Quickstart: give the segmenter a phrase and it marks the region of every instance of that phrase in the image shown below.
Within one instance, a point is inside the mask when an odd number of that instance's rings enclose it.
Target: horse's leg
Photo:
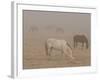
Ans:
[[[49,48],[48,51],[48,56],[50,56],[51,50],[51,48]]]
[[[45,50],[47,57],[49,54],[49,45],[48,47],[46,43],[45,46]]]
[[[51,52],[51,51],[53,47],[52,47],[46,43],[45,42],[45,47],[46,55],[49,56],[50,56]]]
[[[78,44],[76,40],[75,45],[76,49],[77,48],[77,44]]]
[[[74,49],[76,47],[76,43],[77,43],[75,39],[74,40]]]
[[[52,52],[53,48],[54,47],[50,47],[48,50],[48,55],[50,56]]]
[[[86,42],[86,48],[88,48],[88,42]]]
[[[50,48],[49,46],[46,50],[46,53],[48,58],[46,59],[50,60],[50,56],[49,58],[50,54]]]
[[[46,43],[45,47],[46,55],[49,56],[50,56],[51,47],[49,45],[48,47]]]
[[[84,42],[82,42],[82,49],[84,46]]]
[[[74,49],[75,47],[75,40],[74,42]]]
[[[61,51],[61,57],[64,53],[63,48]]]

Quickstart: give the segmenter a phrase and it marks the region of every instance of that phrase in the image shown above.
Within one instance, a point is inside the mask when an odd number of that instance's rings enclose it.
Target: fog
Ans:
[[[29,28],[34,27],[34,26],[40,28],[38,29],[46,30],[43,28],[50,27],[59,27],[65,30],[65,32],[76,34],[84,34],[89,37],[90,37],[90,33],[91,27],[90,29],[91,24],[90,15],[89,13],[74,13],[62,12],[58,12],[42,11],[38,11],[24,10],[23,13],[24,18],[23,19],[24,25],[23,23],[25,31],[29,30]]]

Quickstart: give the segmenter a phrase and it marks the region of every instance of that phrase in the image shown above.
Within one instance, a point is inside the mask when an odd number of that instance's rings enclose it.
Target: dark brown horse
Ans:
[[[85,45],[86,43],[86,48],[88,48],[88,40],[86,36],[84,35],[75,35],[73,38],[74,44],[74,48],[78,46],[78,43],[82,43],[82,49]]]

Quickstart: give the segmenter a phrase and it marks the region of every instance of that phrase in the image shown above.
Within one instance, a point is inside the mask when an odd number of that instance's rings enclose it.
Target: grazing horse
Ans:
[[[78,43],[82,43],[82,49],[84,46],[84,44],[86,44],[86,48],[88,48],[88,40],[86,36],[84,35],[76,35],[73,37],[74,43],[74,48],[78,46]]]
[[[62,28],[58,27],[57,29],[56,27],[56,32],[59,33],[64,33],[64,30]]]
[[[45,46],[46,52],[46,54],[50,56],[51,53],[52,55],[52,52],[50,51],[54,50],[61,51],[61,53],[63,53],[70,57],[71,59],[75,59],[74,58],[72,55],[72,49],[68,42],[67,42],[64,40],[50,39],[49,38],[46,42]]]

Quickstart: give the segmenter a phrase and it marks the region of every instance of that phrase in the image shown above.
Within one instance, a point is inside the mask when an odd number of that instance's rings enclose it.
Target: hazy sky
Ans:
[[[71,13],[67,12],[58,12],[42,11],[36,11],[28,10],[24,10],[23,13],[23,19],[24,29],[26,30],[31,27],[34,26],[39,26],[37,27],[42,28],[48,26],[53,26],[60,27],[66,29],[66,31],[71,31],[77,33],[75,32],[83,33],[88,34],[86,35],[90,36],[90,31],[91,21],[90,23],[91,19],[89,18],[91,18],[89,13],[73,13],[69,12]]]

